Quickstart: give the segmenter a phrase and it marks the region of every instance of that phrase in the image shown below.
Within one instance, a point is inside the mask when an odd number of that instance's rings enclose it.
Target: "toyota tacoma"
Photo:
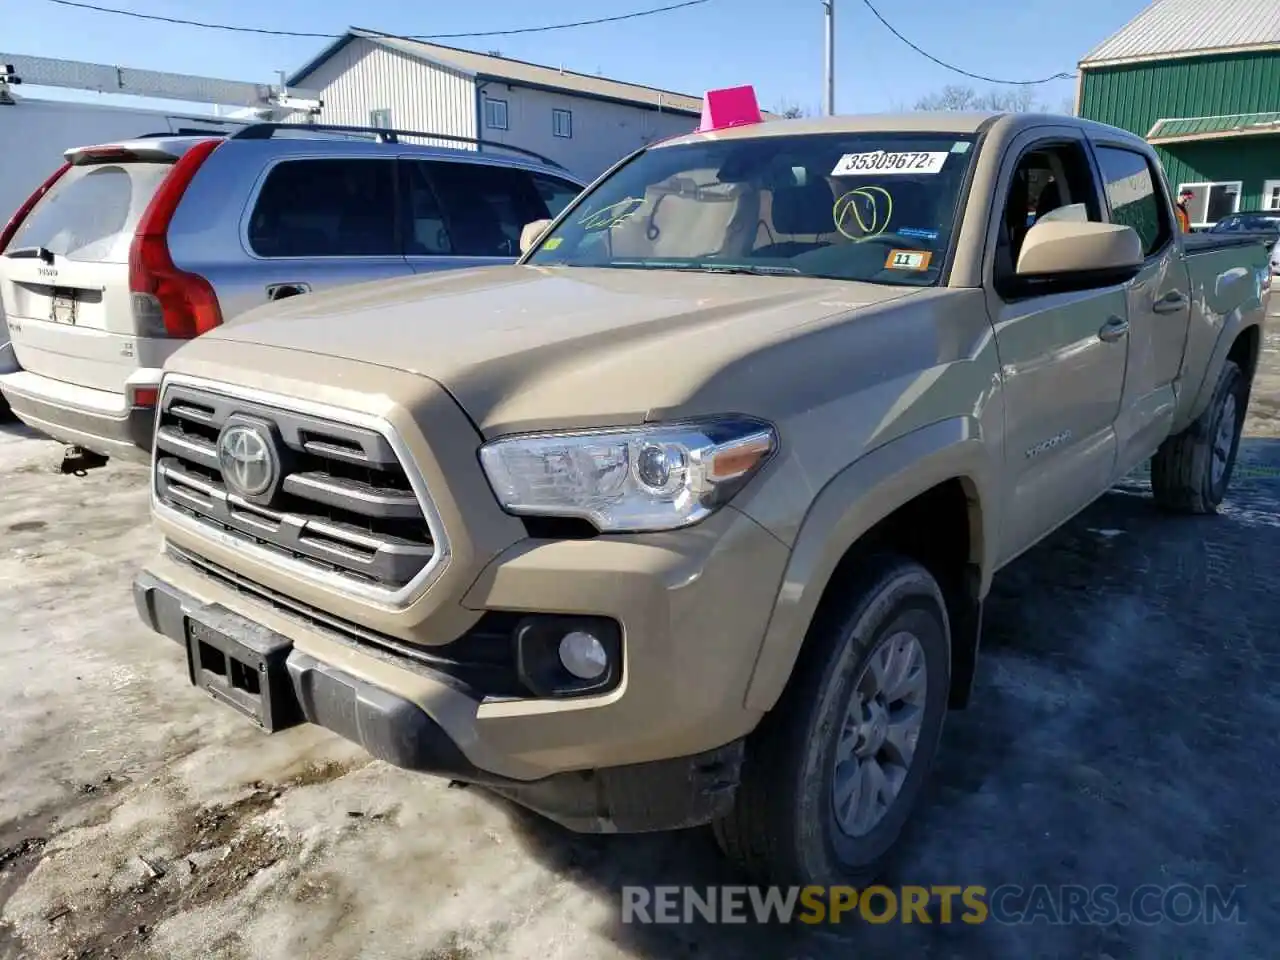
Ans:
[[[752,122],[657,142],[620,162],[552,221],[529,224],[517,264],[353,285],[259,307],[183,346],[164,364],[154,439],[151,504],[165,545],[134,583],[141,618],[184,650],[191,682],[270,732],[307,721],[349,738],[390,764],[484,786],[576,831],[633,832],[711,825],[723,849],[752,874],[775,883],[864,882],[882,868],[922,792],[949,709],[964,706],[975,674],[983,603],[996,573],[1149,459],[1154,500],[1171,513],[1213,514],[1228,491],[1272,284],[1266,246],[1256,238],[1181,235],[1157,155],[1137,136],[1067,116],[923,114]]]

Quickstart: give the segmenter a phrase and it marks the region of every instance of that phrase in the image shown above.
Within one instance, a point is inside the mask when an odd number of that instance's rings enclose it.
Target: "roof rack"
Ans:
[[[372,135],[378,138],[379,142],[395,144],[400,142],[400,137],[417,137],[461,143],[505,150],[530,157],[540,162],[568,172],[563,165],[543,155],[527,149],[507,144],[464,136],[424,131],[328,124],[267,122],[252,123],[229,135],[229,139],[252,140],[272,139],[275,133],[282,130],[348,133]]]

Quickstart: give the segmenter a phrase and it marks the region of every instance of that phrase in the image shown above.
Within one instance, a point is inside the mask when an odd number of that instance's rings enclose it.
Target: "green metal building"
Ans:
[[[1280,0],[1156,0],[1119,31],[1089,52],[1080,62],[1076,107],[1078,115],[1121,127],[1144,137],[1157,148],[1175,191],[1189,186],[1196,196],[1188,207],[1193,226],[1205,226],[1236,210],[1280,209]]]

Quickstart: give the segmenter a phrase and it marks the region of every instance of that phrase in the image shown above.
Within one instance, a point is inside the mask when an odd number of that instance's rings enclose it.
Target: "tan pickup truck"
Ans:
[[[391,764],[486,786],[577,831],[648,831],[712,824],[724,850],[757,876],[777,883],[863,882],[882,867],[922,790],[948,709],[965,704],[975,671],[982,605],[995,573],[1150,458],[1155,499],[1173,512],[1212,513],[1225,496],[1249,397],[1271,278],[1261,241],[1184,237],[1176,230],[1165,176],[1145,142],[1116,129],[1059,116],[915,114],[762,122],[657,143],[618,164],[551,223],[529,225],[529,247],[519,264],[351,286],[259,308],[181,348],[165,366],[155,440],[152,507],[165,547],[134,584],[140,616],[185,649],[192,682],[270,731],[304,721],[330,728]]]

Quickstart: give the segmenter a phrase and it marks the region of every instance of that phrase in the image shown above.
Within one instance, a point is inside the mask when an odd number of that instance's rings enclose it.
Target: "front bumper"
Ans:
[[[149,461],[156,413],[153,407],[129,407],[124,395],[64,383],[23,370],[0,375],[0,388],[14,415],[33,429],[64,443],[79,446],[104,456],[142,463]]]
[[[239,663],[258,664],[264,677],[272,667],[271,681],[252,685],[266,691],[256,698],[256,706],[248,706],[242,692],[206,686],[215,697],[239,707],[266,729],[279,729],[303,721],[319,725],[360,745],[372,755],[395,766],[483,786],[576,832],[638,832],[675,829],[703,824],[729,811],[736,791],[743,754],[741,738],[697,755],[599,769],[567,771],[526,782],[483,770],[470,761],[457,743],[420,703],[355,675],[340,663],[326,662],[296,648],[289,638],[216,604],[208,604],[144,571],[134,582],[134,598],[139,614],[150,627],[186,649],[191,682],[199,684],[201,644],[189,643],[193,625],[215,624],[219,640],[197,633]],[[422,680],[467,699],[447,677],[415,665]],[[456,701],[448,705],[455,711],[463,707]]]

